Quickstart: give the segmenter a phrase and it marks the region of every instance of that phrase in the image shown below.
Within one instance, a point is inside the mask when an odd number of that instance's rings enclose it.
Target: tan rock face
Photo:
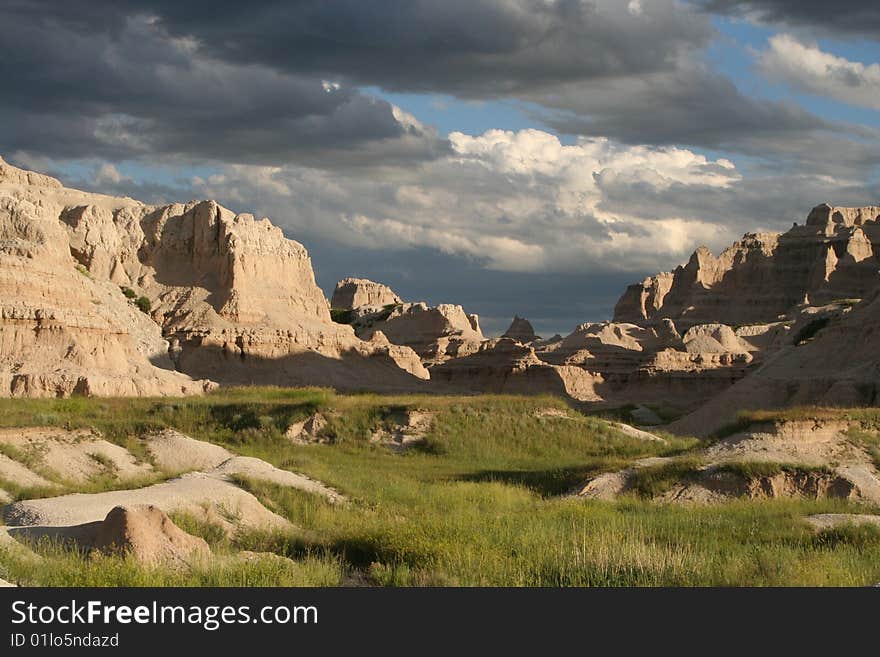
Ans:
[[[444,304],[430,308],[425,302],[400,304],[374,321],[370,321],[370,317],[365,317],[362,325],[357,328],[358,336],[368,340],[380,331],[390,343],[412,348],[426,364],[435,364],[452,358],[465,356],[476,351],[484,340],[476,316],[467,314],[460,305]]]
[[[58,218],[66,203],[82,199],[82,193],[63,189],[57,181],[5,165],[0,166],[0,396],[65,396],[73,393],[115,395],[148,395],[189,394],[204,391],[209,384],[174,372],[160,328],[122,295],[118,286],[93,276],[70,256],[65,228]],[[98,205],[108,204],[107,197],[94,197]],[[134,203],[118,199],[121,204]]]
[[[615,308],[615,321],[640,323],[669,317],[685,324],[719,322],[731,325],[756,322],[772,322],[808,298],[811,304],[823,304],[839,298],[862,298],[877,288],[878,252],[880,245],[880,207],[842,208],[821,205],[811,210],[805,225],[795,225],[785,233],[750,233],[716,257],[704,247],[697,250],[687,264],[670,273],[661,273],[627,289]]]
[[[85,394],[105,395],[188,394],[205,390],[214,381],[243,384],[260,383],[410,390],[429,377],[416,354],[403,346],[358,340],[351,328],[331,322],[328,303],[317,286],[307,251],[266,220],[235,214],[211,201],[155,207],[132,201],[65,189],[55,180],[2,164],[0,168],[0,394],[26,396]],[[121,287],[149,300],[149,314],[145,314],[123,295]]]
[[[112,509],[97,529],[93,545],[94,549],[110,554],[128,554],[138,561],[148,565],[169,564],[167,565],[184,564],[209,558],[211,553],[208,545],[202,538],[190,535],[182,530],[160,509],[151,505],[136,505],[134,506],[118,506]]]
[[[331,299],[331,307],[340,309],[350,310],[366,306],[381,308],[390,305],[401,304],[402,300],[397,294],[386,285],[365,279],[355,278],[347,278],[338,282]]]
[[[736,419],[737,412],[744,409],[778,408],[796,405],[867,406],[880,404],[880,359],[877,348],[877,327],[880,322],[880,295],[876,295],[853,307],[835,311],[806,313],[793,327],[787,341],[765,365],[714,398],[701,408],[671,426],[677,432],[694,435],[705,435]]]

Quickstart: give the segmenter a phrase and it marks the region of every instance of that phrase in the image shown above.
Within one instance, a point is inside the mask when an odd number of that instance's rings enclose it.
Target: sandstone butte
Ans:
[[[330,304],[317,286],[307,251],[267,220],[234,213],[212,201],[157,206],[64,188],[57,180],[0,162],[0,396],[193,395],[226,384],[327,385],[343,390],[455,392],[556,393],[589,406],[653,403],[686,415],[671,428],[704,434],[742,408],[800,403],[876,404],[880,369],[874,327],[880,317],[878,290],[880,208],[815,207],[805,222],[784,233],[749,233],[717,257],[701,246],[684,266],[629,287],[616,305],[614,321],[582,324],[564,339],[539,340],[527,320],[516,316],[505,337],[485,338],[477,317],[455,304],[408,303],[384,284],[352,278],[339,281]]]
[[[211,201],[157,206],[64,188],[56,179],[18,169],[0,160],[0,394],[13,396],[118,395],[175,395],[196,393],[220,384],[332,385],[341,388],[412,389],[428,375],[413,351],[378,339],[368,343],[357,338],[351,328],[331,321],[328,303],[315,282],[309,257],[303,245],[288,239],[269,220],[232,212]],[[146,298],[141,311],[125,294]]]

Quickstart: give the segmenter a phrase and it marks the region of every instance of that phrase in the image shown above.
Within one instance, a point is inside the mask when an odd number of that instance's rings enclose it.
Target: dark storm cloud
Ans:
[[[225,58],[271,66],[279,70],[344,76],[358,83],[379,85],[390,90],[447,92],[465,96],[485,97],[570,80],[645,73],[673,69],[681,52],[706,45],[713,34],[705,18],[680,7],[674,0],[644,0],[640,4],[613,0],[560,0],[554,3],[543,0],[372,0],[366,3],[361,0],[266,0],[257,2],[132,0],[105,4],[110,14],[126,11],[155,15],[172,34],[196,36],[207,50]]]
[[[538,94],[532,98],[545,106],[559,108],[559,112],[548,117],[548,122],[559,131],[596,136],[611,135],[627,143],[659,144],[671,143],[743,150],[753,142],[769,143],[817,131],[836,131],[835,127],[811,113],[789,103],[752,98],[745,95],[727,78],[699,66],[686,66],[674,72],[650,76],[596,81],[587,88],[580,85],[563,85],[548,95]]]
[[[812,159],[804,145],[823,144],[831,152],[844,152],[839,135],[851,131],[851,126],[831,126],[813,114],[785,103],[746,96],[728,79],[702,65],[703,51],[714,35],[707,15],[674,0],[557,0],[421,0],[335,0],[263,1],[71,0],[62,4],[45,0],[11,0],[0,11],[6,39],[0,42],[0,72],[17,92],[0,98],[0,151],[22,150],[64,158],[88,156],[116,159],[149,155],[207,158],[228,162],[275,164],[290,161],[329,168],[422,161],[447,153],[449,144],[418,124],[397,120],[389,104],[358,91],[357,86],[376,86],[392,91],[446,93],[473,99],[519,98],[550,109],[538,119],[566,133],[607,136],[629,143],[678,144],[754,153],[755,144],[767,154]]]
[[[329,298],[338,280],[355,275],[386,283],[407,301],[425,301],[430,304],[453,303],[462,305],[466,311],[479,314],[481,326],[485,334],[498,336],[506,330],[514,314],[527,317],[539,335],[549,337],[556,333],[567,335],[583,322],[608,320],[612,315],[615,303],[627,285],[656,272],[647,270],[636,272],[595,271],[588,276],[578,273],[522,273],[485,270],[476,263],[426,249],[395,253],[393,257],[377,258],[368,252],[341,252],[334,244],[315,237],[305,239],[299,237],[308,249],[313,261],[317,281]],[[438,277],[434,272],[444,272]]]
[[[710,11],[728,15],[753,18],[764,22],[781,24],[798,27],[804,27],[819,31],[856,35],[870,39],[880,39],[880,4],[875,0],[844,0],[836,2],[825,0],[697,0],[697,4]]]
[[[0,149],[8,153],[20,150],[61,158],[100,157],[111,159],[167,155],[232,162],[278,163],[293,159],[321,165],[334,162],[349,165],[381,158],[390,163],[423,158],[444,150],[444,142],[416,124],[398,121],[390,104],[366,95],[353,88],[329,84],[319,76],[297,75],[205,56],[191,39],[173,38],[149,16],[137,15],[95,24],[93,29],[61,12],[37,14],[22,2],[0,7],[0,21],[4,26],[4,37],[0,42],[0,74],[12,92],[0,97]]]

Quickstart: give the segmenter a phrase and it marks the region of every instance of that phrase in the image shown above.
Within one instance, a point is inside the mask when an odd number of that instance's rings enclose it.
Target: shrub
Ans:
[[[331,308],[330,312],[332,321],[342,324],[350,324],[353,320],[353,311],[339,308]]]
[[[135,302],[136,307],[144,313],[149,314],[151,310],[151,303],[149,299],[145,296],[140,296]]]
[[[129,287],[121,286],[120,289],[123,294],[126,298],[131,300],[136,298],[137,296],[136,292]]]

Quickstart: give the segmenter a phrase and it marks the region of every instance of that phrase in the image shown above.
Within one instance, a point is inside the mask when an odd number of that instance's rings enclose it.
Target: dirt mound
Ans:
[[[265,508],[254,496],[220,477],[201,473],[189,473],[168,481],[139,489],[111,491],[92,494],[70,494],[57,497],[19,501],[3,508],[3,518],[7,525],[39,527],[68,527],[101,521],[116,506],[154,505],[167,513],[186,512],[201,520],[217,523],[232,533],[239,527],[258,529],[290,527],[288,521]]]
[[[806,521],[818,531],[822,531],[848,525],[857,526],[868,525],[872,525],[880,528],[880,515],[860,514],[816,514],[807,517]]]
[[[285,437],[298,444],[303,444],[326,443],[332,442],[333,437],[325,432],[328,425],[327,419],[320,413],[316,412],[304,420],[297,422],[291,424],[285,433]]]
[[[223,447],[210,443],[192,438],[172,429],[168,429],[151,435],[146,438],[147,447],[157,467],[167,472],[174,473],[195,470],[208,470],[216,467],[234,455]]]
[[[749,351],[750,345],[739,338],[731,327],[723,324],[713,323],[691,327],[682,338],[686,350],[690,353],[744,353]]]
[[[780,466],[779,472],[771,474],[754,474],[710,466],[696,475],[695,482],[677,485],[659,497],[659,501],[720,501],[732,498],[761,499],[790,498],[819,499],[835,498],[840,499],[863,499],[856,485],[844,476],[830,472]]]
[[[336,502],[344,499],[340,493],[322,483],[300,474],[277,468],[262,460],[251,457],[237,456],[229,459],[216,468],[212,469],[209,474],[213,476],[231,477],[235,475],[273,483],[326,497],[330,502]]]
[[[38,474],[35,473],[17,461],[10,459],[5,454],[0,454],[0,480],[4,480],[23,488],[38,487],[50,487],[56,485]]]
[[[88,431],[68,431],[57,428],[17,428],[0,430],[0,443],[8,445],[25,454],[41,467],[54,473],[59,479],[75,483],[84,483],[99,475],[110,475],[122,481],[139,478],[153,471],[149,463],[138,463],[135,457],[126,449],[102,439]]]
[[[624,423],[611,423],[611,426],[627,436],[641,440],[653,441],[665,443],[667,442],[665,439],[652,433],[645,431]]]
[[[577,496],[589,499],[611,500],[631,490],[632,476],[639,469],[666,465],[673,461],[669,457],[649,457],[636,461],[631,467],[615,472],[603,473],[588,480],[573,493]]]
[[[810,420],[760,423],[720,441],[709,447],[681,457],[657,460],[645,459],[624,470],[600,475],[586,482],[577,494],[589,498],[610,499],[633,490],[638,469],[650,466],[682,466],[658,477],[671,480],[664,490],[655,496],[658,501],[673,502],[712,502],[735,498],[753,498],[799,497],[808,499],[841,498],[880,504],[880,477],[870,457],[861,446],[854,444],[846,433],[848,422]],[[685,467],[686,459],[696,459],[695,465]]]
[[[723,439],[707,449],[705,455],[710,462],[749,461],[793,462],[814,465],[823,465],[832,463],[849,464],[864,464],[870,461],[862,450],[851,442],[844,433],[850,427],[848,422],[804,420],[796,421],[757,423],[745,430]]]
[[[165,512],[153,505],[141,505],[137,506],[117,506],[110,511],[97,529],[92,548],[107,554],[129,554],[141,563],[149,565],[179,565],[209,558],[211,554],[208,544],[202,538],[193,536],[185,532],[175,525]]]
[[[569,413],[564,409],[553,407],[539,408],[533,413],[534,417],[539,418],[560,419],[569,420],[573,419]]]
[[[371,442],[375,442],[383,445],[394,451],[403,452],[418,444],[423,443],[434,422],[435,413],[431,411],[415,409],[408,409],[390,414],[385,420],[384,426],[375,430],[371,437]]]

